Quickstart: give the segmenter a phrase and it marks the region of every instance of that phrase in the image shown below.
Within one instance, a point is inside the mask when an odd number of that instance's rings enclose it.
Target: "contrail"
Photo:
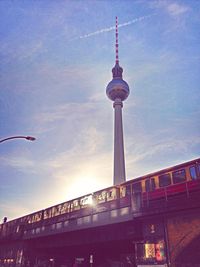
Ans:
[[[115,30],[115,26],[110,26],[112,27],[105,28],[91,33],[80,36],[73,39],[72,40],[78,39],[82,39],[90,37],[96,35],[106,32],[108,32],[114,30]],[[152,15],[143,16],[132,20],[118,25],[118,28],[128,26],[126,25],[130,25],[138,22],[151,17],[156,14],[150,14]]]

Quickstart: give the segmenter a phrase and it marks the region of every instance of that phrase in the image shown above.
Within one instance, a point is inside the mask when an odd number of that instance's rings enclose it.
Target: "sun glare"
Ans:
[[[66,190],[66,194],[68,199],[72,199],[77,197],[92,193],[105,187],[106,187],[101,178],[91,174],[84,175],[80,175],[76,177],[74,177],[71,184]],[[88,199],[88,201],[92,201],[90,200]]]
[[[97,164],[96,161],[84,162],[80,163],[81,167],[80,166],[73,172],[68,173],[65,169],[58,172],[55,176],[56,188],[56,192],[53,197],[54,201],[51,196],[51,200],[57,203],[75,199],[80,197],[87,196],[97,191],[110,186],[109,180],[112,183],[111,171],[106,168],[107,167],[105,163],[106,157],[102,161],[100,158],[100,163]],[[55,185],[53,189],[55,193]],[[91,202],[91,199],[86,200]]]
[[[82,198],[81,200],[81,204],[84,205],[88,205],[92,206],[94,203],[93,202],[93,198],[91,193],[90,195],[88,195]]]
[[[83,176],[76,179],[75,178],[75,182],[72,185],[73,188],[74,186],[76,191],[80,196],[88,193],[92,193],[94,191],[99,189],[103,187],[103,184],[99,183],[99,179],[98,179],[95,177]]]

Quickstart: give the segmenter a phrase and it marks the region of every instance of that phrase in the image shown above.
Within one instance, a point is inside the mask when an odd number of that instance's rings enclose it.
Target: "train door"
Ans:
[[[131,185],[132,187],[132,199],[131,203],[132,209],[133,212],[137,212],[141,210],[140,209],[142,205],[142,185],[141,181],[137,181],[139,182],[136,182]]]
[[[155,178],[153,177],[145,179],[144,187],[143,200],[144,204],[147,205],[149,204],[149,200],[153,199],[155,194],[154,193],[154,192],[156,188]]]

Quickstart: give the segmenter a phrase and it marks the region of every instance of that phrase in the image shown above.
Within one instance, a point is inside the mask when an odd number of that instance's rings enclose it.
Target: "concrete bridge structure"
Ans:
[[[8,232],[1,231],[0,241],[0,266],[42,266],[46,267],[91,266],[149,266],[194,267],[200,266],[200,190],[191,193],[186,192],[178,195],[155,200],[142,199],[140,194],[134,196],[130,206],[120,208],[116,207],[108,211],[102,211],[77,218],[66,219],[63,215],[59,220],[51,219],[47,225],[42,221],[27,225],[19,225],[18,230],[14,232]],[[160,244],[164,247],[156,252],[152,252],[152,244]],[[1,225],[2,230],[6,223]]]

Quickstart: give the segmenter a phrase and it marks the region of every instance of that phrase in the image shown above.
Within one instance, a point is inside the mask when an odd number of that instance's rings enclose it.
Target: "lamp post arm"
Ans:
[[[35,139],[37,138],[30,136],[11,136],[13,137],[4,138],[6,139],[1,139],[0,142],[1,143],[8,140],[15,139],[25,139],[31,141],[37,140]]]

